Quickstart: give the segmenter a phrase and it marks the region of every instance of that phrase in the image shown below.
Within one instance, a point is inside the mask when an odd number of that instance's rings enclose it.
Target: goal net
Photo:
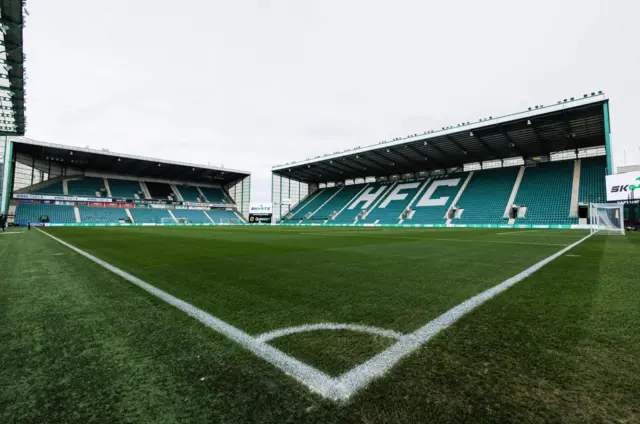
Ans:
[[[175,220],[173,218],[169,217],[164,217],[160,218],[160,223],[164,225],[170,224],[169,225],[178,223],[180,224],[184,224],[188,223],[188,219],[186,218],[180,218],[176,217]]]
[[[623,205],[602,203],[594,203],[590,205],[590,233],[622,235],[625,235],[624,224],[624,214]]]

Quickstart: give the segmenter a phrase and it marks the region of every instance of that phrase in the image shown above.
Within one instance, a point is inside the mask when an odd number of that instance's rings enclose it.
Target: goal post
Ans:
[[[623,235],[625,234],[624,223],[624,207],[625,206],[613,203],[591,203],[589,210],[589,218],[590,234],[602,234]]]
[[[160,224],[165,225],[172,225],[177,223],[180,224],[184,224],[188,223],[188,219],[187,218],[183,218],[177,217],[175,219],[171,217],[163,217],[161,218],[160,219]]]

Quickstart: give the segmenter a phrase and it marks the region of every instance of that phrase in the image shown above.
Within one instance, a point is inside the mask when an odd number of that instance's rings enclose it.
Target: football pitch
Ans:
[[[286,227],[97,227],[89,228],[51,228],[0,234],[0,423],[246,423],[349,423],[640,422],[640,266],[640,236],[593,235],[579,230],[524,230]]]

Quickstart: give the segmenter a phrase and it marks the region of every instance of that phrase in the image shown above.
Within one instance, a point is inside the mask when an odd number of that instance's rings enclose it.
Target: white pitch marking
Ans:
[[[169,304],[177,308],[196,319],[208,327],[222,334],[241,345],[255,354],[283,371],[323,397],[339,400],[340,396],[336,397],[335,379],[320,371],[300,361],[285,354],[279,350],[265,343],[259,341],[248,334],[182,300],[175,297],[130,274],[46,232],[36,228],[37,230],[65,246],[116,274]]]
[[[23,231],[19,231],[13,232],[14,231],[10,232],[0,232],[0,235],[6,235],[15,234],[19,234],[23,233]]]
[[[57,256],[64,255],[64,253],[56,253],[51,256]]]
[[[375,327],[355,324],[323,323],[318,323],[285,328],[264,333],[256,336],[256,340],[265,342],[288,335],[304,332],[319,330],[348,330],[378,335],[399,340],[405,335],[403,334],[392,330],[388,330]]]
[[[36,229],[69,248],[84,256],[193,317],[210,328],[226,336],[275,366],[323,397],[336,401],[346,401],[355,393],[369,384],[373,380],[382,376],[402,359],[427,342],[441,331],[449,327],[466,314],[507,289],[526,278],[541,268],[589,238],[592,233],[497,285],[459,304],[412,333],[403,336],[393,345],[367,361],[336,378],[331,377],[324,373],[285,354],[279,350],[261,341],[215,317],[91,255],[37,228]]]
[[[459,304],[412,333],[405,336],[393,345],[369,360],[338,377],[340,389],[346,399],[367,385],[373,380],[383,375],[402,359],[427,342],[441,331],[447,328],[471,311],[490,299],[526,278],[547,264],[581,243],[592,236],[590,234],[576,242],[497,285]]]
[[[564,256],[571,257],[581,257],[581,255],[568,254]]]

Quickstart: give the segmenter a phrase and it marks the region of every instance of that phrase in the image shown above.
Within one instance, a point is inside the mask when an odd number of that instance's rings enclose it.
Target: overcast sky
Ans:
[[[501,115],[602,89],[610,99],[615,166],[627,164],[640,163],[639,111],[640,85],[640,0],[432,1],[326,0],[322,1],[116,0],[29,0],[25,42],[28,83],[28,137],[40,140],[240,169],[252,172],[252,201],[270,201],[270,170],[273,165],[489,116]]]

